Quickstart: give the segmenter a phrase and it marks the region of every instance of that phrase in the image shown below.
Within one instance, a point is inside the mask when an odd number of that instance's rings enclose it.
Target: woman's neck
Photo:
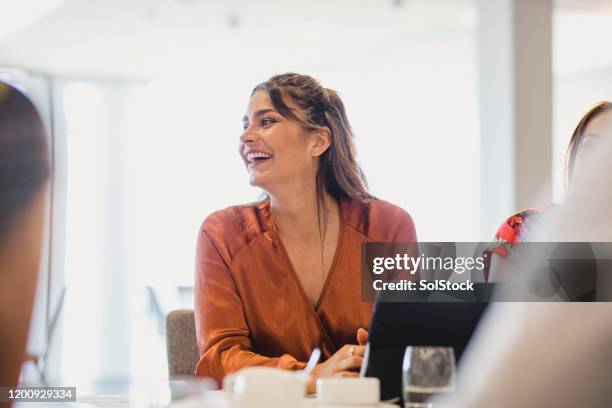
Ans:
[[[280,233],[286,237],[297,239],[319,239],[319,220],[321,223],[321,227],[325,233],[324,218],[331,222],[335,220],[338,214],[338,204],[333,197],[326,192],[322,195],[325,201],[325,205],[321,208],[317,195],[316,184],[312,182],[312,185],[301,185],[300,188],[285,192],[284,194],[270,194],[270,204],[272,217],[275,224]],[[327,218],[323,213],[325,208],[327,212]]]

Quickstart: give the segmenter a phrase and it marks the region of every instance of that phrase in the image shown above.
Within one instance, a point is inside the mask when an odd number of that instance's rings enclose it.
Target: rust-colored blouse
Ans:
[[[211,214],[202,225],[197,243],[195,297],[195,322],[200,359],[196,369],[196,375],[211,377],[221,382],[225,375],[246,366],[263,365],[295,370],[303,368],[313,348],[321,348],[323,361],[345,344],[355,344],[358,327],[368,328],[370,319],[372,304],[361,300],[360,255],[362,242],[416,242],[416,234],[412,219],[403,209],[386,202],[376,199],[366,204],[346,199],[339,204],[341,225],[336,253],[316,307],[312,307],[271,220],[269,200],[257,203],[231,207]]]

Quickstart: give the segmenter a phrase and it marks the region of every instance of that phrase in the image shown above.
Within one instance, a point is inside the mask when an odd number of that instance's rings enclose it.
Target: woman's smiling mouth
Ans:
[[[247,162],[248,167],[250,168],[261,164],[267,161],[271,158],[274,157],[270,154],[265,152],[257,151],[252,151],[245,154],[245,155]]]

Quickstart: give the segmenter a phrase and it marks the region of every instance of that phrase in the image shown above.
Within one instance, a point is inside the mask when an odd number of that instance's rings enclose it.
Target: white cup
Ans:
[[[302,376],[295,372],[268,367],[249,367],[225,377],[223,385],[224,390],[228,393],[234,407],[241,408],[283,408],[300,407],[305,396],[307,377]]]
[[[380,386],[378,378],[362,377],[360,378],[322,378],[318,379],[316,384],[317,392],[317,400],[320,405],[346,405],[369,406],[374,406],[380,402]]]

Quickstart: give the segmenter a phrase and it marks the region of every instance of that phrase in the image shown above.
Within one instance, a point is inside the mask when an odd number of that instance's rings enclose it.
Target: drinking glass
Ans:
[[[403,395],[405,408],[434,408],[441,405],[430,402],[432,398],[436,396],[448,395],[455,390],[455,359],[453,349],[446,347],[412,346],[408,346],[405,351],[403,363]]]

